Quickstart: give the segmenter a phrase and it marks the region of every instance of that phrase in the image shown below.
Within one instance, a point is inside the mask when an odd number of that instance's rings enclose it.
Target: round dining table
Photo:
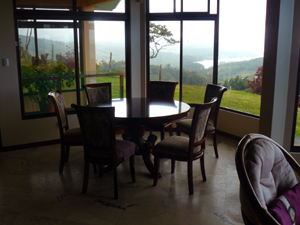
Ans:
[[[153,134],[148,136],[147,140],[144,139],[145,127],[155,125],[162,125],[166,123],[174,122],[182,119],[186,117],[190,110],[190,106],[186,103],[179,101],[173,100],[169,102],[161,102],[157,101],[153,102],[146,98],[124,98],[120,99],[112,99],[112,105],[96,104],[91,104],[88,106],[95,107],[115,106],[115,121],[117,125],[125,125],[127,132],[123,135],[123,139],[131,141],[137,144],[139,149],[137,154],[142,154],[144,162],[149,171],[153,176],[153,163],[151,159],[150,153],[151,149],[155,144],[157,137]]]

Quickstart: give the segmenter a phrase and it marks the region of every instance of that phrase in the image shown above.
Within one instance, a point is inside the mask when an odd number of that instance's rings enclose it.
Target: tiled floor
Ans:
[[[161,170],[162,178],[160,178],[156,187],[152,186],[153,180],[145,167],[141,156],[136,156],[136,183],[131,183],[128,161],[118,167],[119,200],[113,199],[113,184],[112,173],[105,174],[101,179],[91,170],[88,191],[85,195],[81,193],[83,174],[83,152],[82,147],[72,147],[69,162],[66,166],[62,175],[58,174],[58,167],[60,146],[58,145],[0,153],[0,224],[34,225],[39,224],[79,225],[84,224],[118,225],[152,224],[176,225],[183,224],[202,224],[206,225],[239,224],[243,224],[240,212],[240,206],[238,194],[239,184],[234,161],[236,147],[238,142],[221,136],[218,137],[219,159],[215,158],[211,137],[207,136],[207,149],[205,155],[205,165],[207,177],[207,182],[202,181],[199,161],[194,161],[194,195],[188,195],[186,163],[177,162],[174,174],[170,174],[170,160],[161,160]]]

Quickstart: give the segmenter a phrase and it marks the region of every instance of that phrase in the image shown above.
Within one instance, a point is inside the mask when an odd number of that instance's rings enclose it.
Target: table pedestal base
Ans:
[[[137,155],[142,155],[144,163],[145,163],[146,167],[153,176],[154,174],[154,168],[153,163],[151,159],[151,155],[150,153],[152,148],[155,144],[157,137],[156,135],[152,134],[148,136],[147,140],[146,141],[143,137],[145,132],[145,127],[143,126],[137,126],[139,127],[133,126],[127,127],[128,134],[123,134],[123,139],[126,140],[136,143],[139,148],[139,149],[136,154]]]

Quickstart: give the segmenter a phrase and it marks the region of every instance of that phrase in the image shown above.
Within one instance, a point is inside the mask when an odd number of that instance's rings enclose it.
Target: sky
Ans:
[[[262,56],[264,47],[265,24],[266,4],[266,0],[220,0],[220,10],[219,45],[220,49],[227,51],[235,51],[240,50],[252,52]],[[200,42],[205,45],[211,45],[214,33],[214,27],[212,22],[187,22],[184,23],[184,42]],[[163,5],[161,0],[150,0],[150,12],[166,12],[173,10],[173,0],[163,0]],[[99,34],[100,32],[107,28],[112,32],[124,29],[120,23],[118,28],[116,23],[115,25],[117,29],[110,29],[106,27],[111,27],[111,24],[106,24],[102,22],[96,22],[96,30],[97,40],[103,40],[106,38]],[[180,29],[179,22],[174,21],[168,22],[160,22],[168,27],[168,29],[171,30],[175,39],[179,40]],[[183,0],[187,3],[183,8],[188,10],[199,7],[205,8],[206,0]],[[113,11],[118,12],[124,12],[124,7],[123,0],[122,0],[118,7]],[[212,4],[217,0],[211,0],[211,8],[217,4]],[[112,35],[110,39],[115,39],[120,35]],[[194,6],[197,1],[198,5]]]
[[[219,44],[220,50],[229,51],[234,51],[238,50],[254,52],[262,56],[264,47],[265,20],[266,4],[266,0],[220,0],[220,31]],[[208,21],[184,21],[184,42],[197,43],[206,46],[212,45],[214,26],[212,22]],[[95,33],[96,41],[103,41],[124,40],[124,23],[115,21],[111,22],[107,22],[95,21]],[[173,0],[163,0],[164,4],[161,4],[162,0],[150,0],[150,12],[163,11],[169,11],[173,9]],[[160,23],[166,25],[168,29],[172,32],[175,39],[179,40],[179,35],[180,27],[178,21],[172,22],[165,21]],[[47,32],[44,37],[53,40],[63,40],[67,42],[68,37],[72,38],[72,35],[64,35],[64,32]],[[206,3],[206,0],[184,0],[186,4],[183,9],[190,9],[197,8],[196,2],[199,3],[198,8],[204,8],[203,3]],[[114,11],[115,12],[124,12],[124,0],[122,0]],[[212,2],[216,2],[216,0],[211,0]],[[107,31],[104,35],[103,31]],[[195,7],[189,7],[193,5]]]

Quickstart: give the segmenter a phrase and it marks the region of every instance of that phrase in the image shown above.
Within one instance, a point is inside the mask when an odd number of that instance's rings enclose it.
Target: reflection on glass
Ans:
[[[170,13],[174,11],[174,0],[163,0],[163,3],[162,0],[149,0],[149,12],[152,13]]]
[[[208,1],[210,0],[184,0],[183,3],[183,11],[186,12],[207,12],[208,10]]]
[[[125,13],[125,0],[115,0],[111,1],[104,1],[105,3],[100,4],[94,7],[94,12],[106,12],[121,13]]]
[[[83,38],[83,69],[80,75],[85,75],[89,76],[81,80],[80,87],[84,84],[107,82],[111,82],[112,86],[112,98],[120,98],[125,97],[126,89],[125,91],[126,84],[125,73],[126,75],[125,60],[125,23],[122,21],[85,21],[82,23],[84,27],[82,36]],[[82,104],[87,104],[85,93],[82,89],[81,92],[81,96]]]
[[[214,21],[184,21],[183,24],[183,78],[182,99],[184,102],[193,103],[203,103],[204,101],[205,88],[208,83],[212,83],[213,69],[213,55],[214,33]]]
[[[150,23],[150,50],[150,81],[156,81],[160,80],[165,81],[175,81],[179,82],[179,73],[180,47],[179,43],[180,39],[180,21],[154,21]],[[175,92],[174,99],[179,100],[179,85],[177,85]],[[159,34],[160,33],[169,34],[165,36]]]
[[[75,73],[75,57],[73,35],[73,28],[62,28],[61,23],[65,23],[65,21],[58,22],[50,26],[49,27],[45,21],[44,28],[35,29],[31,22],[29,25],[26,21],[19,21],[19,27],[29,26],[26,28],[18,28],[19,33],[22,81],[25,114],[26,113],[32,114],[34,112],[42,113],[53,112],[54,110],[51,101],[47,96],[50,91],[57,90],[68,91],[75,90],[75,81],[74,77]],[[73,101],[67,101],[75,96],[75,91],[66,93],[64,95],[66,102],[68,108]],[[33,37],[36,32],[37,36]],[[36,50],[35,46],[39,47]]]

